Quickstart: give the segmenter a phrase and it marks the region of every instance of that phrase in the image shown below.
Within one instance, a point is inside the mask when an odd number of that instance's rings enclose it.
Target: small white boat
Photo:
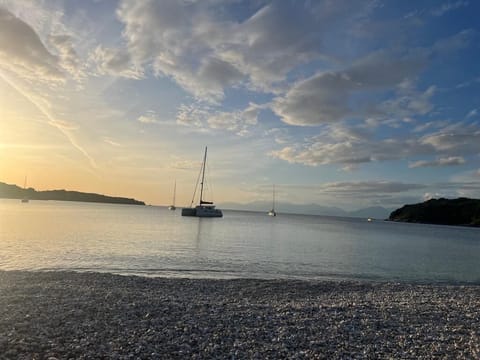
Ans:
[[[275,205],[275,185],[273,185],[273,195],[272,208],[268,213],[269,216],[273,216],[274,218],[276,216]]]
[[[172,205],[169,206],[168,209],[173,211],[176,210],[175,202],[176,192],[176,182],[175,180],[174,185],[173,198]]]
[[[205,172],[207,156],[207,147],[205,147],[205,151],[201,169],[200,197],[198,206],[192,207],[193,199],[190,208],[182,208],[182,216],[201,217],[223,217],[223,213],[220,209],[216,209],[213,202],[203,200],[203,194],[205,179]],[[197,185],[195,188],[194,195],[195,196]],[[198,186],[198,179],[197,184]]]

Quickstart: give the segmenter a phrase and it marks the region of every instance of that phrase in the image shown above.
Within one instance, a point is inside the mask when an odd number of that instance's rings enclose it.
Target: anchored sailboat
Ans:
[[[276,216],[275,205],[275,185],[273,185],[273,195],[272,208],[268,213],[269,216]]]
[[[25,176],[24,182],[24,186],[23,188],[24,192],[24,196],[21,200],[22,203],[28,203],[29,201],[29,200],[26,193],[27,189],[26,187],[27,181],[27,177]]]
[[[169,206],[168,209],[174,211],[172,210],[176,210],[175,202],[176,192],[176,180],[174,183],[173,200],[172,205]]]
[[[201,169],[200,197],[199,203],[194,209],[192,206],[194,199],[192,199],[191,207],[182,209],[182,216],[205,217],[221,217],[224,215],[220,209],[216,209],[213,202],[203,200],[203,194],[205,179],[205,172],[207,156],[207,147],[205,147],[205,151]],[[195,194],[197,186],[195,187],[194,198]],[[198,179],[197,182],[198,185]]]

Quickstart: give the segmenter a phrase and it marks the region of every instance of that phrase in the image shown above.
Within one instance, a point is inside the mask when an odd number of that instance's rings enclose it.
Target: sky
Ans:
[[[278,202],[341,207],[347,211],[372,206],[396,207],[433,198],[480,197],[480,2],[472,0],[393,1],[371,0],[268,1],[212,0],[43,0],[0,0],[0,181],[23,186],[24,179],[37,190],[64,189],[131,197],[156,205],[170,205],[176,181],[176,206],[190,205],[205,146],[208,146],[207,199],[218,203],[270,201],[274,183]]]

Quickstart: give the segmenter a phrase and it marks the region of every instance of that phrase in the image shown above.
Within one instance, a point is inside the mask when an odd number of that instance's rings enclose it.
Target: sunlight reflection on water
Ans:
[[[382,221],[368,222],[362,219],[280,214],[274,218],[262,213],[225,211],[223,219],[203,219],[180,216],[180,211],[171,211],[161,207],[43,201],[33,201],[24,205],[17,200],[0,200],[0,269],[96,271],[147,276],[202,277],[227,278],[235,277],[316,279],[320,278],[422,281],[480,282],[480,229],[429,225],[390,223]]]

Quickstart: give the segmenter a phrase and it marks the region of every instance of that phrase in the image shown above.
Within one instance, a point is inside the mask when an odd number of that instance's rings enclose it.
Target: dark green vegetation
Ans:
[[[394,211],[390,214],[389,220],[394,221],[436,224],[451,225],[480,226],[480,200],[476,199],[461,198],[455,199],[442,199],[432,199],[422,203],[406,205],[401,208]]]
[[[105,196],[100,194],[79,192],[75,191],[59,190],[37,191],[32,188],[24,189],[17,186],[0,182],[0,198],[4,198],[21,199],[26,198],[30,200],[47,200],[68,201],[91,202],[123,204],[140,205],[145,205],[144,202],[129,198]]]

